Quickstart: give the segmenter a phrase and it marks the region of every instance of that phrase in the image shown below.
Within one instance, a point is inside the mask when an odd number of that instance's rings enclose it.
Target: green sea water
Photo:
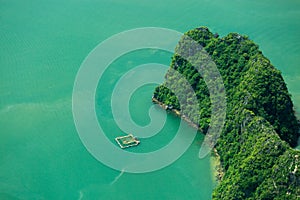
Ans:
[[[276,0],[255,1],[237,0],[228,1],[214,0],[166,1],[116,0],[59,0],[0,0],[0,199],[210,199],[214,184],[209,157],[198,159],[198,151],[204,135],[199,134],[185,154],[173,164],[161,170],[144,174],[123,173],[112,169],[99,162],[89,153],[80,140],[75,127],[72,114],[72,93],[74,80],[82,62],[91,50],[102,41],[116,33],[137,27],[163,27],[183,32],[199,26],[206,26],[223,36],[230,32],[237,32],[248,35],[258,44],[263,52],[277,68],[281,70],[293,99],[296,111],[300,114],[300,39],[300,2],[295,0],[280,1]],[[155,62],[169,65],[171,55],[165,52],[148,50],[122,56],[112,64],[100,83],[97,90],[95,106],[99,123],[103,125],[106,131],[115,133],[119,129],[113,124],[108,102],[111,94],[111,89],[119,77],[127,70],[144,63]],[[139,88],[133,95],[130,102],[130,111],[137,124],[145,125],[149,123],[148,109],[152,105],[151,100],[152,90],[156,86],[152,84]],[[166,126],[157,136],[144,140],[141,145],[129,151],[144,152],[159,149],[173,137],[180,120],[172,115],[168,115]],[[186,127],[186,132],[190,131],[190,127]],[[156,109],[158,113],[164,111]]]

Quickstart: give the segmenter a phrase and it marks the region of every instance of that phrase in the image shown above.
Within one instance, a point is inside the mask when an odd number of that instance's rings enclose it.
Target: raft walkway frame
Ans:
[[[115,138],[115,139],[118,144],[122,149],[130,147],[136,146],[140,144],[140,141],[135,137],[131,134],[129,134],[125,136],[120,136]]]

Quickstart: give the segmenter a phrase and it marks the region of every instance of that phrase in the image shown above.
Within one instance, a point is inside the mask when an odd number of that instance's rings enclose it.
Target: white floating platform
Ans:
[[[125,148],[136,146],[140,144],[140,141],[135,137],[131,134],[129,134],[125,136],[120,136],[115,138],[115,139],[118,144],[122,149]]]

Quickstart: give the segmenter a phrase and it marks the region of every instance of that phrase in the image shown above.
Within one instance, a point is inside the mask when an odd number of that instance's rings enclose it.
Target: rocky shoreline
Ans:
[[[198,125],[194,123],[186,116],[182,114],[181,113],[180,111],[169,106],[161,102],[157,99],[153,97],[152,98],[152,102],[159,105],[159,106],[165,110],[171,111],[172,113],[186,121],[189,125],[201,132],[203,132],[199,127]],[[214,177],[216,178],[217,182],[220,182],[222,179],[224,175],[224,173],[220,160],[220,156],[217,151],[216,148],[213,148],[213,152],[212,153],[214,161],[212,162],[214,173]]]
[[[157,104],[164,109],[170,111],[176,115],[176,116],[180,117],[185,121],[191,126],[198,130],[198,131],[203,132],[203,130],[199,127],[200,126],[196,124],[190,120],[187,116],[183,114],[178,110],[171,107],[163,103],[156,99],[157,98],[152,97],[152,102]]]
[[[217,183],[221,182],[222,179],[224,175],[224,171],[221,164],[220,157],[220,156],[217,151],[216,148],[213,148],[213,150],[212,155],[214,160],[213,164],[214,176],[216,179]]]

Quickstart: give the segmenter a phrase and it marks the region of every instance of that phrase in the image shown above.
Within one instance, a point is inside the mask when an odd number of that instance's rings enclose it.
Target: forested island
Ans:
[[[213,34],[207,27],[199,27],[184,34],[199,43],[215,63],[222,77],[226,93],[226,118],[224,127],[214,150],[220,155],[221,166],[224,174],[213,193],[213,199],[300,199],[300,151],[293,149],[297,144],[300,126],[295,114],[291,97],[281,74],[262,53],[257,45],[246,36],[235,33],[231,33],[221,39],[218,34]],[[190,62],[175,53],[172,58],[170,69],[166,75],[166,81],[155,89],[153,98],[157,101],[178,112],[205,133],[210,125],[211,111],[211,103],[209,91],[203,78]],[[175,92],[167,88],[177,88],[182,89],[180,80],[177,80],[172,70],[176,71],[183,75],[195,92],[200,107],[196,111],[189,107],[189,96],[183,92],[184,105],[180,105]],[[194,117],[199,114],[199,118]]]

